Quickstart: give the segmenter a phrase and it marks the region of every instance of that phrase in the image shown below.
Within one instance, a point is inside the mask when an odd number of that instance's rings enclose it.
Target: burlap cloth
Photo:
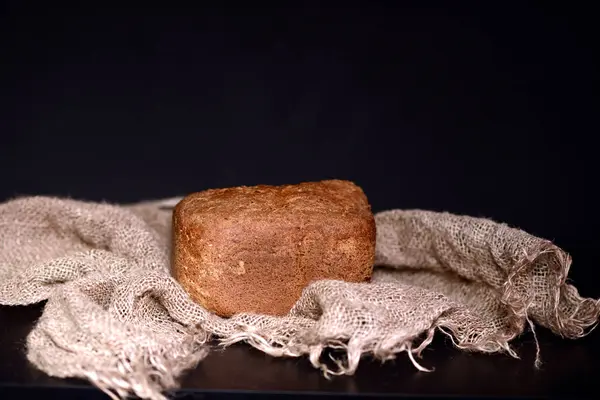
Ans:
[[[353,374],[365,353],[385,361],[405,351],[418,369],[423,369],[414,357],[431,342],[435,330],[448,334],[458,348],[486,352],[506,352],[516,357],[508,342],[536,323],[570,339],[580,337],[599,320],[600,301],[582,298],[566,280],[571,261],[570,256],[550,242],[490,220],[417,210],[393,210],[377,213],[376,271],[371,284],[353,284],[336,281],[315,281],[306,290],[286,318],[245,314],[222,320],[191,301],[182,288],[171,278],[169,268],[171,210],[178,198],[127,205],[112,205],[45,197],[19,198],[0,204],[0,305],[27,305],[47,300],[44,312],[27,338],[27,359],[50,376],[86,378],[115,398],[133,394],[147,399],[162,399],[165,392],[177,387],[177,377],[205,357],[214,337],[224,344],[243,341],[273,356],[307,356],[313,365],[328,374]],[[323,352],[332,347],[342,356],[326,362]]]

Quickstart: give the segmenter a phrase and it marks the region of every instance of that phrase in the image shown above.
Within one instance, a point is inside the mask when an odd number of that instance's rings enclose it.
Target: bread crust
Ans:
[[[285,315],[300,296],[302,291],[310,282],[321,279],[333,279],[354,282],[369,281],[372,275],[375,253],[375,222],[367,198],[361,188],[349,181],[328,180],[317,182],[307,182],[293,185],[271,186],[265,185],[206,190],[186,196],[175,208],[173,215],[173,275],[195,301],[216,314],[227,317],[240,312],[250,312],[274,315]]]

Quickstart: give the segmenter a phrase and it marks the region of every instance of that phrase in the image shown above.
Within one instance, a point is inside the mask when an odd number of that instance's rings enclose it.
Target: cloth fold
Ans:
[[[311,283],[287,316],[279,317],[243,313],[224,320],[194,303],[170,274],[171,211],[180,198],[119,205],[39,196],[18,198],[0,204],[0,305],[24,305],[47,301],[42,315],[27,338],[27,357],[32,364],[51,376],[85,378],[114,398],[124,398],[132,394],[147,399],[164,399],[167,391],[177,388],[178,378],[208,355],[213,338],[225,345],[243,341],[273,356],[306,357],[327,375],[354,374],[364,354],[386,361],[405,351],[418,369],[425,370],[414,358],[430,343],[436,330],[450,336],[457,347],[468,351],[515,353],[509,343],[528,326],[541,325],[566,338],[582,337],[599,321],[600,301],[581,297],[576,288],[566,282],[572,258],[549,241],[487,219],[421,210],[389,210],[375,214],[377,228],[376,267],[372,282],[360,284],[326,280]],[[328,349],[338,349],[339,357],[326,362],[324,353]]]

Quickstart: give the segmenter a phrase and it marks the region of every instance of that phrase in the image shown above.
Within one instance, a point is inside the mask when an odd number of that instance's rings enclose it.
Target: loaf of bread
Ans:
[[[303,290],[312,280],[331,279],[353,282],[368,281],[372,275],[375,252],[375,222],[369,203],[361,188],[351,182],[339,180],[318,181],[293,185],[240,187],[208,190],[189,195],[176,205],[173,216],[173,275],[195,301],[216,314],[227,317],[240,312],[250,312],[274,315],[287,314]]]

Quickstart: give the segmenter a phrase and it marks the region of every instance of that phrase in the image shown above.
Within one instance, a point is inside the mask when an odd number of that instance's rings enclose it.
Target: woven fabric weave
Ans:
[[[326,374],[353,374],[365,353],[386,361],[405,351],[418,369],[423,369],[414,357],[430,343],[435,331],[444,332],[461,349],[485,352],[505,352],[516,356],[509,343],[529,325],[539,324],[566,338],[582,337],[599,319],[600,301],[581,297],[575,287],[565,282],[572,261],[567,253],[548,241],[491,220],[420,210],[391,210],[377,213],[376,267],[372,282],[360,284],[326,280],[311,283],[288,315],[281,317],[241,314],[225,319],[211,314],[193,302],[169,273],[171,211],[178,198],[121,205],[48,197],[23,197],[0,204],[0,305],[24,305],[47,301],[42,315],[27,338],[27,357],[32,364],[51,376],[85,378],[116,399],[133,394],[145,399],[163,399],[167,390],[176,388],[178,378],[208,355],[213,338],[226,345],[243,341],[273,356],[306,357]],[[324,362],[323,352],[329,348],[340,349],[343,356],[333,364]]]

